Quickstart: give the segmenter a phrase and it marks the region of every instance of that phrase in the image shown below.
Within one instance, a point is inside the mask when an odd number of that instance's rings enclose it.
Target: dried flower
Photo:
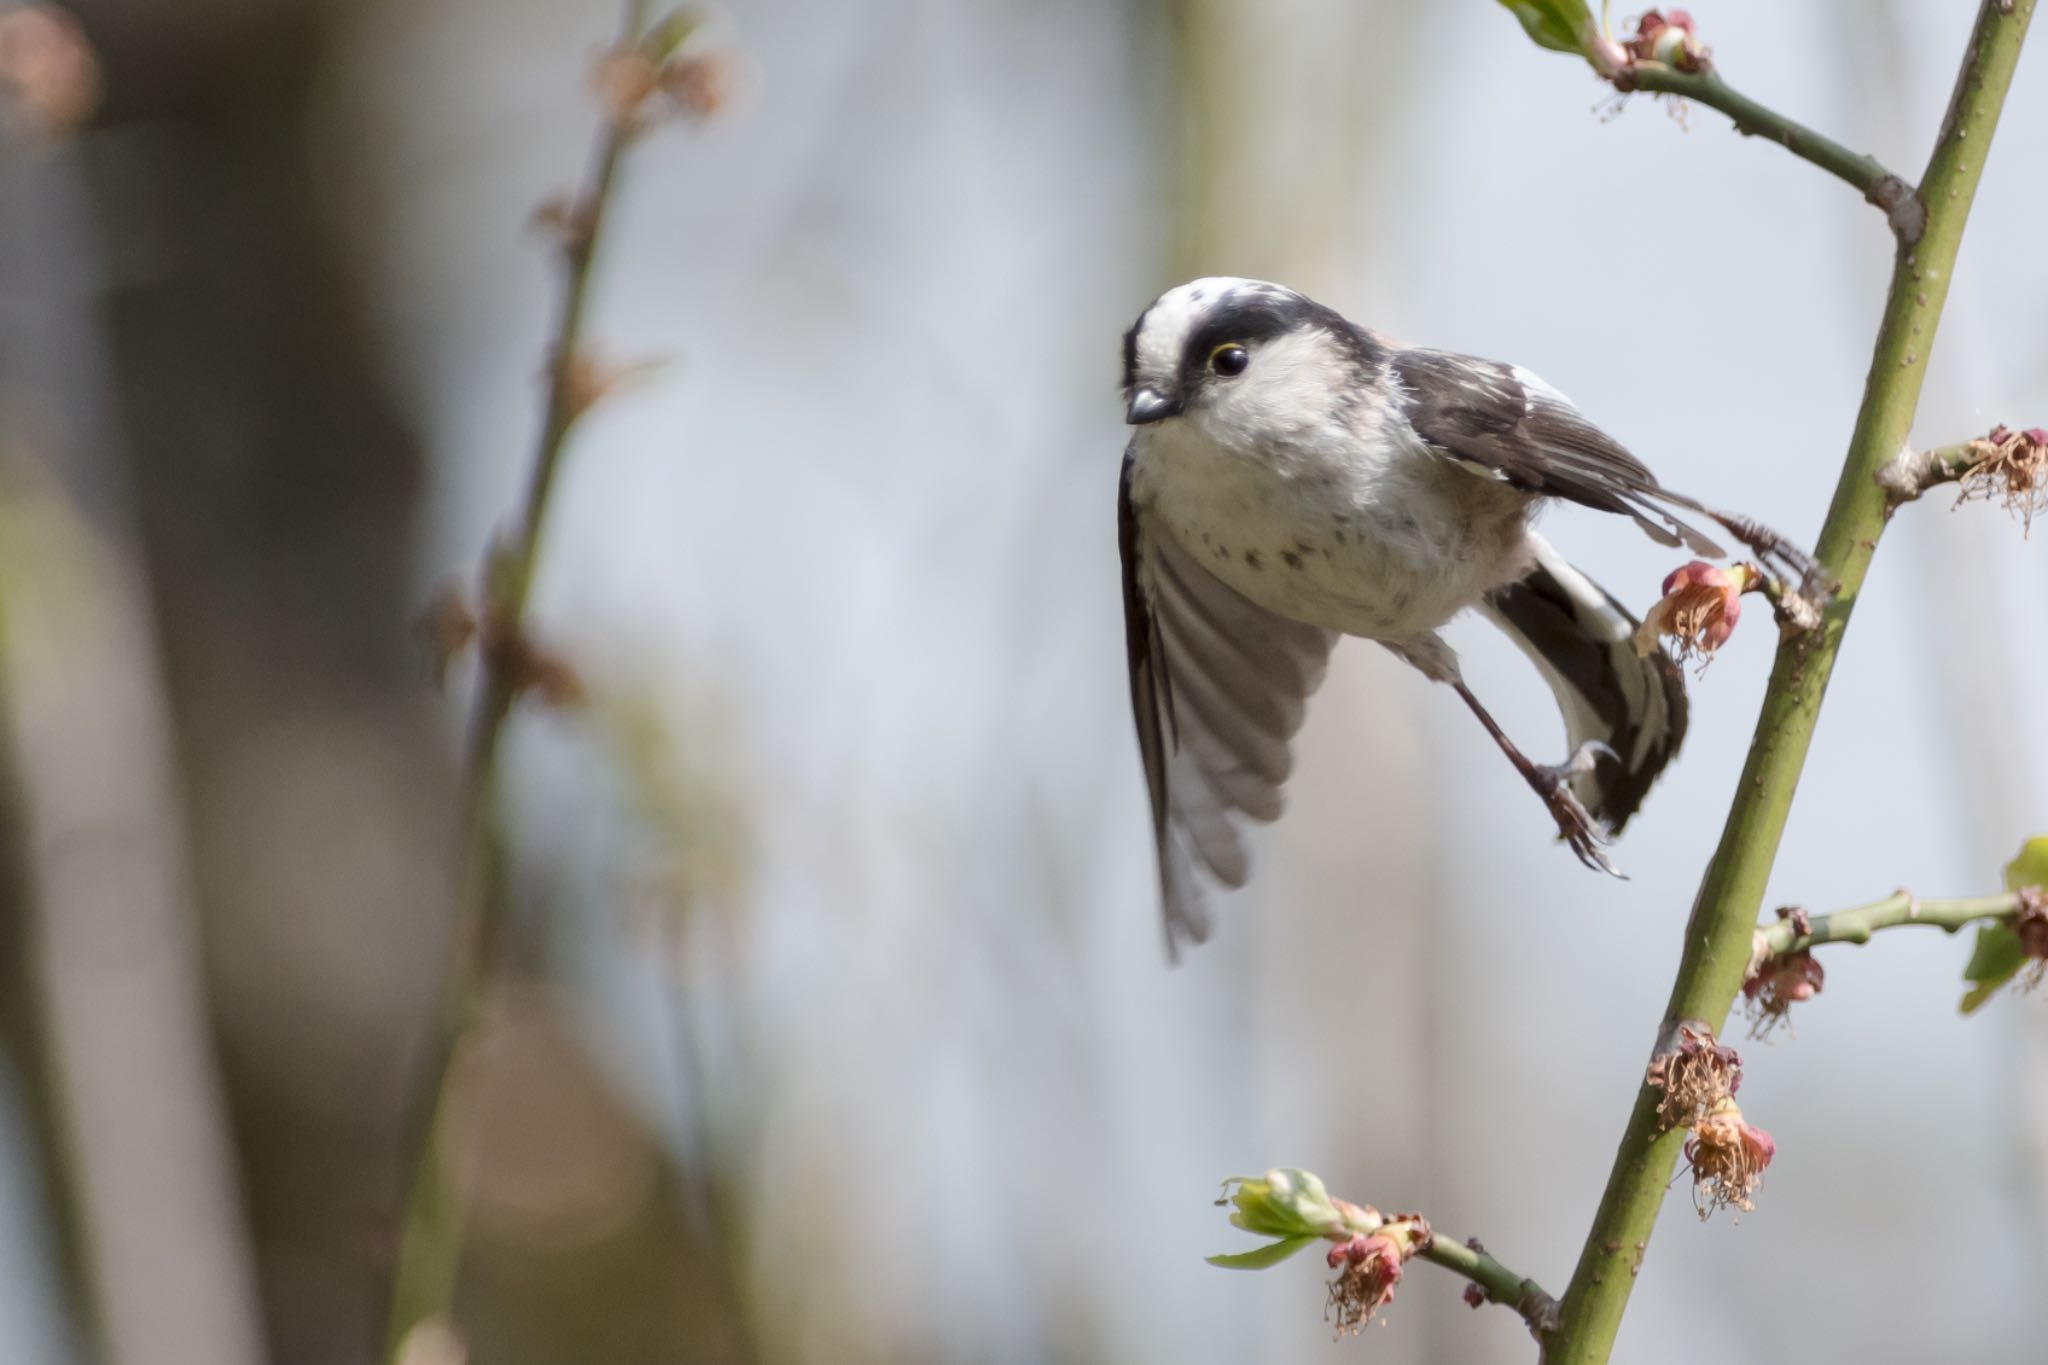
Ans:
[[[2002,425],[1994,427],[1985,438],[1968,443],[1974,462],[1962,479],[1957,505],[1974,498],[2001,499],[2008,510],[2021,517],[2024,535],[2030,535],[2032,519],[2037,512],[2048,511],[2048,429],[2037,427],[2015,432]]]
[[[1725,1097],[1694,1125],[1683,1152],[1693,1171],[1695,1207],[1703,1221],[1716,1209],[1730,1206],[1747,1212],[1754,1208],[1753,1197],[1775,1152],[1775,1144],[1767,1132],[1747,1122],[1735,1100]]]
[[[1675,656],[1681,660],[1698,657],[1703,665],[1730,638],[1741,616],[1740,595],[1761,583],[1762,573],[1751,565],[1737,563],[1724,568],[1697,559],[1672,572],[1662,583],[1662,598],[1648,614],[1634,637],[1638,652],[1646,655],[1656,648],[1660,635],[1675,640]]]
[[[1418,1214],[1406,1214],[1387,1221],[1380,1231],[1370,1234],[1357,1234],[1332,1247],[1326,1258],[1329,1266],[1341,1272],[1330,1284],[1326,1321],[1334,1314],[1337,1336],[1356,1334],[1375,1320],[1380,1309],[1392,1301],[1405,1261],[1429,1243],[1432,1234],[1426,1221]]]
[[[10,131],[40,138],[63,136],[81,126],[98,108],[103,89],[100,66],[78,23],[69,15],[51,6],[30,5],[0,11],[0,100],[4,100]]]
[[[1821,992],[1824,982],[1824,970],[1808,948],[1766,959],[1745,982],[1743,992],[1751,1011],[1752,1024],[1751,1037],[1765,1037],[1778,1023],[1787,1019],[1791,1005],[1809,1000]]]
[[[1740,1089],[1741,1061],[1736,1049],[1721,1044],[1704,1024],[1680,1023],[1676,1043],[1653,1058],[1646,1075],[1646,1084],[1665,1091],[1658,1110],[1661,1132],[1693,1124],[1705,1117],[1720,1102],[1730,1098]]]

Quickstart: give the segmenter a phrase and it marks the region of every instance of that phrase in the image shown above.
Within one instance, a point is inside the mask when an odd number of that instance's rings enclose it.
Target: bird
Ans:
[[[1131,701],[1149,801],[1169,955],[1210,936],[1209,887],[1241,888],[1250,873],[1244,826],[1280,817],[1294,738],[1339,636],[1375,641],[1434,681],[1451,686],[1548,810],[1561,838],[1587,867],[1622,876],[1606,852],[1684,740],[1688,713],[1684,675],[1665,651],[1636,648],[1637,620],[1532,529],[1539,509],[1558,500],[1632,518],[1656,542],[1718,559],[1725,551],[1687,516],[1722,528],[1788,579],[1815,583],[1814,561],[1770,529],[1673,490],[1548,383],[1521,366],[1398,343],[1283,285],[1248,278],[1205,277],[1171,288],[1148,306],[1123,338],[1123,394],[1130,433],[1119,476],[1118,529]],[[1570,750],[1562,764],[1540,765],[1523,754],[1466,684],[1439,629],[1467,608],[1480,612],[1519,646],[1554,690]]]

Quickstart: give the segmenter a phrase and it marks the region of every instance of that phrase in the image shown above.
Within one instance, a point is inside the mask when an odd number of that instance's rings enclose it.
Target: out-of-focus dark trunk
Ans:
[[[103,61],[109,98],[89,157],[92,218],[106,250],[105,330],[116,419],[126,441],[184,777],[211,992],[275,1359],[309,1362],[357,1358],[376,1330],[379,1247],[399,1160],[395,1149],[410,1043],[427,1021],[448,898],[450,767],[407,630],[418,606],[405,573],[422,470],[422,449],[381,382],[358,300],[325,222],[308,111],[325,39],[325,7],[268,0],[192,0],[175,6],[107,0],[76,7]]]

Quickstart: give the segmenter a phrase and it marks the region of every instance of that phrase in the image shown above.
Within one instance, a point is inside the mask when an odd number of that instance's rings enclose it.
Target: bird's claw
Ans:
[[[1578,747],[1563,764],[1535,767],[1532,783],[1545,801],[1558,827],[1559,834],[1585,866],[1623,880],[1628,879],[1603,851],[1612,840],[1571,790],[1570,778],[1592,772],[1599,758],[1619,759],[1611,747],[1599,741],[1589,741]]]

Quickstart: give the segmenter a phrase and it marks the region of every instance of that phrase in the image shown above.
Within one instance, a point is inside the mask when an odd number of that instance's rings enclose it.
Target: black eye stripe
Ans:
[[[1210,359],[1219,347],[1235,344],[1257,351],[1259,344],[1292,332],[1313,330],[1326,331],[1357,365],[1368,369],[1377,364],[1383,349],[1366,334],[1332,310],[1301,295],[1239,290],[1222,297],[1186,339],[1177,376],[1184,392],[1191,393],[1210,376]]]
[[[1308,301],[1262,293],[1250,294],[1238,293],[1225,297],[1191,333],[1182,353],[1182,374],[1197,374],[1208,368],[1209,359],[1218,347],[1228,344],[1252,345],[1286,333],[1306,320],[1302,307]]]

